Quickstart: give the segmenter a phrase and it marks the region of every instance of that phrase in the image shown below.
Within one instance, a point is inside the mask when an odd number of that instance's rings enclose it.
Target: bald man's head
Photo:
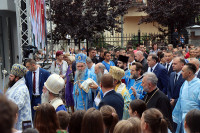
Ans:
[[[140,62],[141,61],[143,60],[144,56],[143,57],[143,52],[141,51],[137,51],[135,54],[135,59]]]
[[[98,74],[100,71],[103,75],[105,67],[102,63],[101,63],[97,63],[95,66],[95,74]]]

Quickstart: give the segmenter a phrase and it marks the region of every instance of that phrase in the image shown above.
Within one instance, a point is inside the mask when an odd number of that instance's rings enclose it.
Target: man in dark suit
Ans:
[[[32,114],[32,118],[34,118],[35,110],[33,108],[34,106],[38,106],[38,104],[41,104],[41,97],[42,91],[44,84],[48,78],[50,74],[47,70],[43,69],[38,67],[35,61],[36,60],[30,59],[28,59],[25,64],[28,70],[29,70],[26,75],[25,77],[27,88],[28,86],[30,96],[31,104]]]
[[[172,64],[173,60],[172,61],[173,57],[173,52],[169,50],[167,50],[164,54],[164,56],[166,60],[165,67],[167,70],[169,77],[171,73],[172,72],[173,72]]]
[[[148,67],[148,72],[152,72],[155,73],[156,77],[157,75],[158,81],[157,86],[160,90],[166,94],[167,94],[167,89],[169,77],[167,73],[167,71],[165,67],[159,63],[158,62],[158,57],[154,54],[150,54],[147,59],[147,61],[149,68]]]
[[[104,74],[101,79],[101,85],[100,85],[103,92],[103,98],[99,104],[99,109],[104,105],[109,105],[113,107],[116,111],[120,120],[121,120],[123,116],[124,100],[122,96],[121,95],[121,94],[115,92],[113,84],[114,79],[113,78],[110,74]]]
[[[191,58],[189,62],[190,63],[194,64],[196,66],[197,70],[195,74],[196,77],[200,79],[200,67],[199,69],[200,65],[200,61],[199,60],[195,58]]]
[[[181,74],[183,66],[185,65],[185,61],[184,58],[180,57],[175,57],[173,60],[173,64],[172,64],[174,72],[173,71],[170,75],[170,77],[168,85],[167,93],[169,100],[170,98],[170,103],[172,107],[172,109],[174,108],[177,101],[179,97],[179,95],[180,89],[185,80],[185,79],[182,78],[182,74]]]

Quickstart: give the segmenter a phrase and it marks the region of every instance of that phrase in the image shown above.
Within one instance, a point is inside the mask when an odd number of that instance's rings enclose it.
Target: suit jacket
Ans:
[[[169,78],[168,73],[167,75],[167,70],[164,66],[159,63],[158,63],[154,70],[153,71],[157,77],[158,79],[157,87],[163,92],[166,94],[167,94],[167,89]]]
[[[168,72],[168,76],[170,76],[171,73],[174,72],[173,69],[172,65],[171,65]]]
[[[46,70],[42,68],[39,68],[39,90],[40,96],[42,94],[42,90],[44,85],[44,81],[45,83],[47,79],[50,75],[50,73]],[[27,86],[29,90],[30,98],[32,101],[33,89],[33,84],[32,75],[32,71],[28,71],[25,77],[26,83]]]
[[[113,107],[116,111],[120,120],[121,120],[123,116],[124,100],[122,96],[121,95],[121,94],[115,92],[115,90],[111,90],[113,91],[108,92],[103,98],[99,104],[99,109],[104,105],[109,105]]]
[[[180,74],[180,75],[175,85],[175,83],[174,83],[176,72],[172,72],[170,75],[170,77],[168,85],[167,94],[169,99],[175,99],[175,103],[179,97],[179,95],[180,89],[185,80],[185,79],[182,78],[182,74]]]
[[[168,72],[168,76],[170,76],[170,75],[173,71],[172,63],[171,65]],[[166,62],[164,65],[166,69]]]
[[[144,73],[145,72],[147,72],[148,68],[147,59],[145,58],[140,62],[143,66]]]
[[[200,80],[200,70],[197,75],[197,79],[198,77]]]

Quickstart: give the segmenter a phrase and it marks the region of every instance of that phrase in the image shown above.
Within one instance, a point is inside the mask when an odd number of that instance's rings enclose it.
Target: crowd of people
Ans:
[[[76,51],[76,54],[72,53],[66,53],[60,50],[55,53],[55,59],[52,63],[49,71],[42,68],[37,64],[37,59],[27,59],[24,65],[20,64],[14,64],[11,69],[8,85],[0,95],[0,128],[2,133],[62,133],[122,133],[200,133],[200,127],[198,123],[200,122],[200,47],[195,47],[194,45],[190,45],[184,48],[180,47],[173,47],[172,43],[166,47],[159,49],[157,44],[153,44],[151,50],[147,51],[143,45],[139,45],[134,49],[129,46],[125,49],[107,50],[104,48],[98,51],[94,48],[89,48],[89,55],[87,56],[84,49]]]

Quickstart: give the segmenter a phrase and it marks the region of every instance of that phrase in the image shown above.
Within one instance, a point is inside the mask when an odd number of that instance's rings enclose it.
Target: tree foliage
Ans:
[[[190,25],[192,19],[200,13],[200,0],[148,0],[147,5],[140,8],[139,9],[139,10],[148,14],[148,16],[141,19],[139,23],[146,23],[157,22],[163,26],[168,27],[171,31],[173,28],[177,28],[179,30],[183,29],[187,26]],[[159,26],[160,30],[162,29]]]
[[[101,33],[105,31],[105,30],[110,31],[120,31],[120,21],[121,20],[117,19],[120,15],[124,15],[130,6],[130,4],[131,0],[51,0],[52,10],[52,20],[53,22],[56,26],[54,31],[54,35],[56,39],[61,40],[59,39],[64,39],[66,35],[67,34],[71,35],[72,38],[84,39],[88,39],[92,37],[97,33]]]

